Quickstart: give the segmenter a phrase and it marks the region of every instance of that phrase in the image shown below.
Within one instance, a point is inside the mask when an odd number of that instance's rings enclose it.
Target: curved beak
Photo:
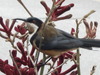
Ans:
[[[16,18],[12,20],[20,20],[26,22],[28,21],[25,19],[20,18]]]
[[[17,18],[13,19],[14,20],[20,20],[26,22],[25,27],[24,25],[25,29],[26,29],[30,32],[28,33],[31,34],[33,33],[35,28],[34,29],[34,24],[28,22],[27,19]]]
[[[16,20],[20,20],[26,22],[26,19],[18,18],[14,18],[16,19],[12,19],[16,21]],[[28,28],[25,24],[24,27],[27,31],[28,29]]]

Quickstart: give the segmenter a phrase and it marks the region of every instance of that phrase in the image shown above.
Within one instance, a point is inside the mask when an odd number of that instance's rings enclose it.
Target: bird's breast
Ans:
[[[56,58],[62,54],[67,52],[70,51],[76,50],[76,48],[74,49],[70,49],[66,50],[68,49],[64,50],[39,50],[39,51],[52,57]]]

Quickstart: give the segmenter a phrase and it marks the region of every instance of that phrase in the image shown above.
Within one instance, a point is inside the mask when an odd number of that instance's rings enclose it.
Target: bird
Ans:
[[[62,30],[58,29],[51,25],[45,25],[45,27],[43,27],[43,23],[44,23],[43,21],[36,17],[30,17],[26,19],[18,18],[14,19],[16,20],[20,20],[25,22],[25,26],[27,30],[28,30],[30,35],[32,35],[31,40],[30,38],[30,43],[37,48],[38,48],[39,51],[52,57],[56,58],[62,54],[69,51],[75,50],[79,48],[85,48],[91,50],[92,50],[92,47],[100,47],[100,40],[98,39],[91,39],[81,38],[77,38],[66,32]],[[41,48],[40,46],[41,44]]]

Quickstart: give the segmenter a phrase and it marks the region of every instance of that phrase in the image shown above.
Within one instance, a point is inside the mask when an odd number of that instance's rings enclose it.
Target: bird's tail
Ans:
[[[83,42],[83,46],[81,47],[86,48],[90,48],[91,50],[91,47],[100,47],[100,40],[94,39],[79,39]]]

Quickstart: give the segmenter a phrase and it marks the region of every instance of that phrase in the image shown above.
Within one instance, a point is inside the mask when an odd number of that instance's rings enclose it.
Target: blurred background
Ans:
[[[93,10],[97,11],[96,12],[92,14],[92,15],[87,18],[88,21],[97,21],[98,23],[98,27],[97,32],[96,39],[100,39],[100,0],[66,0],[63,5],[71,3],[74,3],[75,5],[71,10],[63,14],[73,14],[73,17],[71,19],[67,20],[59,21],[55,22],[57,28],[58,28],[70,33],[71,29],[71,28],[75,28],[76,26],[75,20],[78,19],[80,19],[86,14],[90,11]],[[84,75],[90,75],[90,72],[93,66],[96,65],[96,70],[94,74],[95,75],[99,75],[100,73],[100,48],[94,48],[95,51],[86,50],[84,49],[80,49],[81,55],[80,59],[81,67],[81,74]],[[5,19],[23,18],[31,17],[29,15],[24,9],[18,2],[17,0],[0,0],[0,16],[1,16]],[[45,13],[46,13],[45,9],[43,7],[40,3],[40,0],[22,0],[32,14],[34,16],[39,18],[44,21],[46,17]],[[10,44],[9,43],[5,43],[5,39],[4,41],[0,36],[0,59],[7,60],[5,59],[9,59],[10,60],[9,64],[10,63],[12,62],[10,57],[9,54],[9,50],[12,50],[12,48]],[[86,32],[85,34],[85,27],[82,23],[80,26],[80,28],[79,37],[81,38],[85,36]],[[52,3],[51,0],[45,0],[50,7]],[[4,75],[4,74],[0,72],[0,75]],[[66,69],[66,65],[65,67],[62,69]]]

